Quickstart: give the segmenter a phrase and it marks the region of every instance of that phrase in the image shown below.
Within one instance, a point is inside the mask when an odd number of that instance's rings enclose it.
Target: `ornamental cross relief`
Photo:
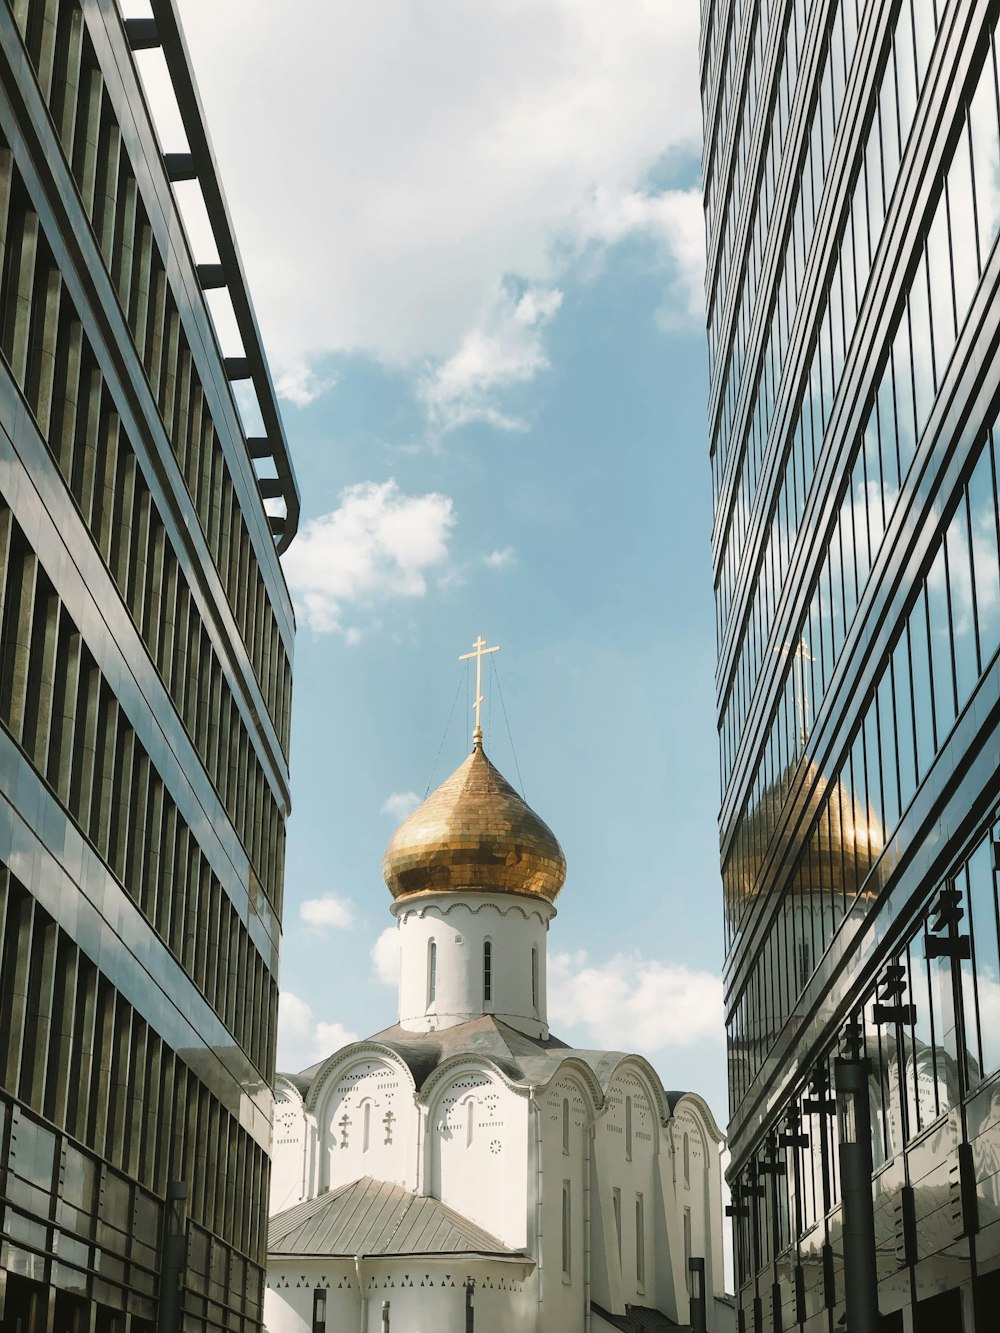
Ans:
[[[392,1144],[392,1126],[396,1118],[390,1109],[383,1118],[383,1123],[385,1127],[385,1135],[384,1146],[388,1146]]]

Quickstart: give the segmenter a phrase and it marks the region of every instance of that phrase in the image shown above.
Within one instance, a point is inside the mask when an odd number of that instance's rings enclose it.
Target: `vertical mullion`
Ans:
[[[81,9],[75,6],[64,8],[68,30],[66,37],[66,57],[64,67],[59,70],[55,86],[59,93],[59,107],[53,111],[57,129],[67,160],[72,161],[74,148],[80,87],[84,32],[84,17]]]
[[[57,963],[51,1018],[48,1068],[46,1076],[44,1115],[59,1126],[66,1126],[69,1103],[69,1089],[73,1058],[75,1003],[79,958],[79,951],[65,935],[60,945]]]
[[[13,592],[16,597],[16,608],[8,609],[8,619],[11,610],[15,610],[16,620],[11,620],[9,634],[5,623],[4,639],[9,651],[4,655],[10,659],[3,663],[3,684],[4,694],[0,711],[6,714],[4,719],[15,740],[20,743],[23,734],[29,685],[29,666],[33,617],[38,576],[38,563],[35,554],[24,544],[20,549],[16,563],[11,564],[8,588],[8,600]]]
[[[116,531],[115,514],[119,452],[120,419],[108,396],[103,394],[102,409],[102,425],[99,436],[99,452],[95,461],[97,465],[94,524],[95,528],[94,534],[105,563],[110,566]]]
[[[94,216],[94,234],[110,274],[114,254],[121,158],[121,130],[108,108],[102,117],[97,164]]]
[[[73,148],[73,169],[83,206],[88,218],[93,220],[95,213],[95,196],[97,181],[97,169],[101,130],[102,110],[104,95],[104,81],[100,68],[96,64],[87,68],[82,74],[80,82],[81,95],[79,100],[76,132]]]
[[[90,365],[82,379],[79,392],[76,431],[79,443],[75,451],[71,488],[82,512],[84,520],[96,539],[95,518],[99,517],[96,504],[98,472],[98,445],[103,427],[102,417],[103,397],[103,378],[97,365]]]
[[[62,803],[68,806],[71,792],[72,758],[74,751],[76,716],[76,703],[79,694],[82,640],[79,634],[64,614],[57,668],[57,679],[53,712],[53,731],[48,760],[48,778]]]
[[[57,404],[54,408],[50,444],[61,472],[67,484],[71,483],[76,447],[83,347],[83,328],[73,311],[67,309],[63,314],[56,371],[59,383]]]
[[[38,234],[38,217],[28,206],[22,214],[20,222],[16,274],[13,280],[11,321],[8,344],[8,354],[12,375],[19,386],[24,390],[27,371]]]
[[[36,273],[36,281],[39,285],[40,308],[37,313],[39,327],[33,331],[34,357],[37,361],[32,406],[39,430],[45,440],[49,439],[57,366],[57,352],[59,341],[62,278],[58,268],[46,262],[43,274]]]

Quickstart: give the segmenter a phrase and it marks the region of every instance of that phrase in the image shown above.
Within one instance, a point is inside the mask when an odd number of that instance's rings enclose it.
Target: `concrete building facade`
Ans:
[[[272,386],[173,2],[153,0],[148,18],[124,20],[113,0],[13,0],[0,8],[0,1326],[17,1329],[149,1330],[173,1312],[185,1329],[260,1328],[285,826],[293,616],[277,556],[294,535],[299,503]],[[161,51],[188,142],[188,152],[162,153],[138,75],[136,50]],[[197,183],[211,224],[216,254],[194,256],[181,221],[175,183]],[[206,302],[209,287],[228,291],[243,343],[241,356],[223,356]],[[255,395],[263,431],[248,440],[232,390],[237,378]]]

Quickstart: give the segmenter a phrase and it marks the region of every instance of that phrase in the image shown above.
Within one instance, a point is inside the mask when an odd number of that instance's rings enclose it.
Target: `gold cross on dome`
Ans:
[[[486,641],[480,634],[473,646],[473,651],[460,656],[460,662],[476,658],[476,696],[473,706],[475,714],[476,722],[473,738],[475,744],[481,744],[483,737],[481,725],[481,705],[484,700],[482,692],[482,660],[484,656],[499,651],[499,645],[486,648]]]

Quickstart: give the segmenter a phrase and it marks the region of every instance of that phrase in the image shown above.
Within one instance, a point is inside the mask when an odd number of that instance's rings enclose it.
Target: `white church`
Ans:
[[[736,1322],[723,1293],[720,1132],[707,1105],[697,1094],[666,1091],[652,1066],[638,1054],[572,1049],[550,1033],[546,1013],[546,938],[567,867],[557,839],[486,757],[478,717],[471,756],[395,831],[382,864],[398,929],[401,961],[398,1022],[367,1040],[353,1042],[300,1074],[277,1076],[265,1323],[268,1333],[469,1333],[572,1333],[686,1327],[697,1315],[701,1295],[709,1333],[726,1333]],[[703,1260],[703,1274],[688,1269],[691,1258]]]

